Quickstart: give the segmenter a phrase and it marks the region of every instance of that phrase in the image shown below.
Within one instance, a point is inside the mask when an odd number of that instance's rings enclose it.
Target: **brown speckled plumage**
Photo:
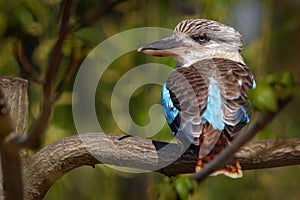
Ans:
[[[177,67],[169,76],[166,83],[163,95],[163,106],[166,117],[173,132],[180,138],[186,137],[191,142],[200,146],[199,155],[199,159],[197,163],[196,170],[200,170],[204,166],[220,152],[225,148],[230,145],[230,141],[234,139],[239,130],[249,122],[249,118],[247,114],[247,93],[255,84],[253,75],[245,64],[241,55],[242,46],[241,34],[231,27],[211,20],[201,19],[193,19],[180,22],[176,27],[172,36],[159,41],[154,42],[139,49],[139,51],[156,56],[173,56],[177,63]],[[241,177],[242,173],[239,163],[233,159],[223,168],[214,173],[222,173],[231,177]],[[172,107],[168,105],[171,100]],[[172,115],[178,111],[177,116]]]

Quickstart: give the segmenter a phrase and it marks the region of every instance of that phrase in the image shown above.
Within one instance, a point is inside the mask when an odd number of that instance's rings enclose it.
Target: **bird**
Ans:
[[[213,20],[203,19],[188,19],[180,22],[175,28],[172,35],[168,37],[140,47],[137,51],[154,56],[171,56],[177,63],[175,68],[169,75],[166,81],[162,86],[161,101],[164,114],[167,122],[171,130],[179,139],[183,141],[182,144],[193,144],[199,146],[199,151],[197,163],[195,167],[195,171],[199,171],[227,147],[229,146],[239,133],[250,121],[249,103],[247,97],[247,92],[251,89],[256,87],[254,76],[243,60],[241,53],[243,47],[242,36],[239,32],[232,27]],[[232,178],[239,178],[243,175],[240,163],[233,155],[231,160],[211,175],[223,174]]]

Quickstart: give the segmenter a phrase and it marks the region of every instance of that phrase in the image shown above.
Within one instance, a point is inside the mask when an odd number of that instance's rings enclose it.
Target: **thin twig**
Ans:
[[[39,74],[34,70],[32,65],[30,63],[27,57],[25,56],[23,46],[20,44],[16,44],[13,54],[14,54],[14,57],[23,71],[31,79],[35,82],[39,84],[43,84],[43,81]]]
[[[113,7],[122,2],[124,1],[122,0],[113,0],[115,1],[110,1],[105,5],[98,6],[91,10],[84,18],[77,21],[65,27],[68,31],[68,32],[72,32],[77,30],[83,27],[87,26],[97,20],[97,19],[105,14],[110,11]],[[72,52],[71,61],[66,71],[66,73],[64,77],[60,83],[58,85],[54,99],[57,100],[61,95],[65,86],[70,79],[73,73],[79,65],[83,58],[83,56],[78,58],[79,57],[76,57],[73,47]],[[62,18],[62,22],[66,21],[66,18]]]
[[[108,3],[104,5],[100,5],[96,7],[87,13],[87,14],[84,18],[77,21],[72,24],[70,24],[69,28],[73,31],[75,31],[83,27],[85,27],[89,25],[98,19],[105,14],[106,14],[114,7],[120,3],[124,1],[125,0],[112,0],[114,1],[109,1]]]
[[[46,74],[43,87],[43,99],[40,117],[31,129],[32,130],[31,134],[28,138],[23,144],[28,148],[37,148],[40,144],[41,139],[44,132],[47,126],[47,123],[51,115],[53,110],[54,104],[61,92],[55,93],[54,86],[54,82],[60,67],[61,62],[63,54],[61,50],[64,42],[66,38],[69,33],[89,24],[96,20],[99,17],[103,15],[113,8],[116,5],[121,2],[120,0],[112,1],[105,5],[97,8],[91,11],[84,19],[80,20],[76,23],[70,25],[69,23],[73,1],[74,0],[64,0],[62,4],[61,11],[61,22],[59,30],[59,35],[57,40],[53,48]]]
[[[74,73],[78,68],[80,66],[80,62],[83,60],[85,55],[80,53],[76,52],[75,48],[73,45],[71,54],[70,59],[70,61],[68,66],[65,72],[65,74],[63,78],[59,83],[56,89],[55,94],[55,98],[54,96],[55,101],[57,101],[59,97],[60,97],[64,90],[66,85],[69,81]]]
[[[231,146],[226,148],[225,150],[220,153],[217,157],[210,162],[198,172],[194,173],[191,177],[197,181],[199,183],[201,182],[212,173],[223,166],[240,148],[248,142],[261,130],[268,124],[269,124],[276,115],[291,99],[292,98],[288,98],[285,102],[282,102],[280,108],[282,108],[275,113],[262,114],[250,128],[244,132],[243,132],[234,140],[233,141]]]
[[[61,10],[62,8],[61,14],[62,16],[60,17],[61,21],[58,38],[53,48],[46,74],[45,79],[45,83],[43,86],[43,98],[42,102],[41,115],[32,129],[31,135],[27,139],[24,144],[28,148],[37,148],[40,144],[41,139],[44,132],[47,126],[47,123],[52,113],[54,105],[54,83],[61,63],[62,57],[62,49],[63,43],[65,39],[69,33],[69,29],[67,29],[70,17],[71,9],[73,0],[64,0],[62,4]]]

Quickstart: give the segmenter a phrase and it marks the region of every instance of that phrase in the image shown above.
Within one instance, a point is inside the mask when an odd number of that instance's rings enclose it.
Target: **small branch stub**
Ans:
[[[28,97],[27,93],[28,89],[28,81],[24,79],[20,78],[12,77],[0,77],[0,87],[4,94],[6,102],[6,106],[9,111],[14,123],[13,126],[16,129],[13,131],[19,135],[23,135],[27,132],[28,110]]]
[[[19,153],[21,148],[19,141],[17,143],[18,135],[22,135],[26,132],[27,118],[27,107],[28,103],[27,90],[27,81],[23,79],[11,77],[0,77],[0,139],[1,167],[0,169],[1,173],[1,192],[0,194],[3,199],[4,196],[6,200],[15,199],[23,199],[23,179],[22,172],[21,161]]]

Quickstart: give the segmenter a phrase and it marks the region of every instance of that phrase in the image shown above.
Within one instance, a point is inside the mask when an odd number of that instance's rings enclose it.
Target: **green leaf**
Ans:
[[[177,179],[176,180],[174,183],[174,185],[176,192],[181,200],[186,200],[188,199],[189,191],[188,187],[187,186],[184,181],[185,180]]]
[[[197,184],[195,180],[187,176],[182,177],[184,178],[185,183],[189,189],[190,192],[194,192],[197,187]]]
[[[195,181],[189,177],[187,176],[177,176],[174,181],[173,184],[177,194],[179,198],[179,199],[184,200],[188,199],[189,195],[195,191],[197,185]]]
[[[289,87],[294,86],[294,79],[293,75],[289,72],[285,72],[281,74],[280,79],[280,83],[284,86],[285,86]]]
[[[278,108],[278,104],[275,92],[274,91],[270,86],[263,85],[259,85],[255,90],[250,90],[248,95],[250,100],[252,101],[253,107],[261,111],[262,112],[275,112]]]
[[[160,199],[165,200],[176,200],[177,198],[175,191],[173,189],[171,184],[164,184],[161,189],[162,189],[163,193],[161,191],[160,195],[161,193]]]
[[[151,186],[150,190],[151,198],[151,199],[166,200],[177,200],[177,195],[174,189],[172,184],[170,183],[170,179],[168,179],[161,183],[156,185]]]
[[[274,74],[269,74],[271,75],[267,75],[266,78],[265,76],[262,82],[262,85],[271,85],[276,83],[277,81],[278,83],[278,76],[277,76]]]

